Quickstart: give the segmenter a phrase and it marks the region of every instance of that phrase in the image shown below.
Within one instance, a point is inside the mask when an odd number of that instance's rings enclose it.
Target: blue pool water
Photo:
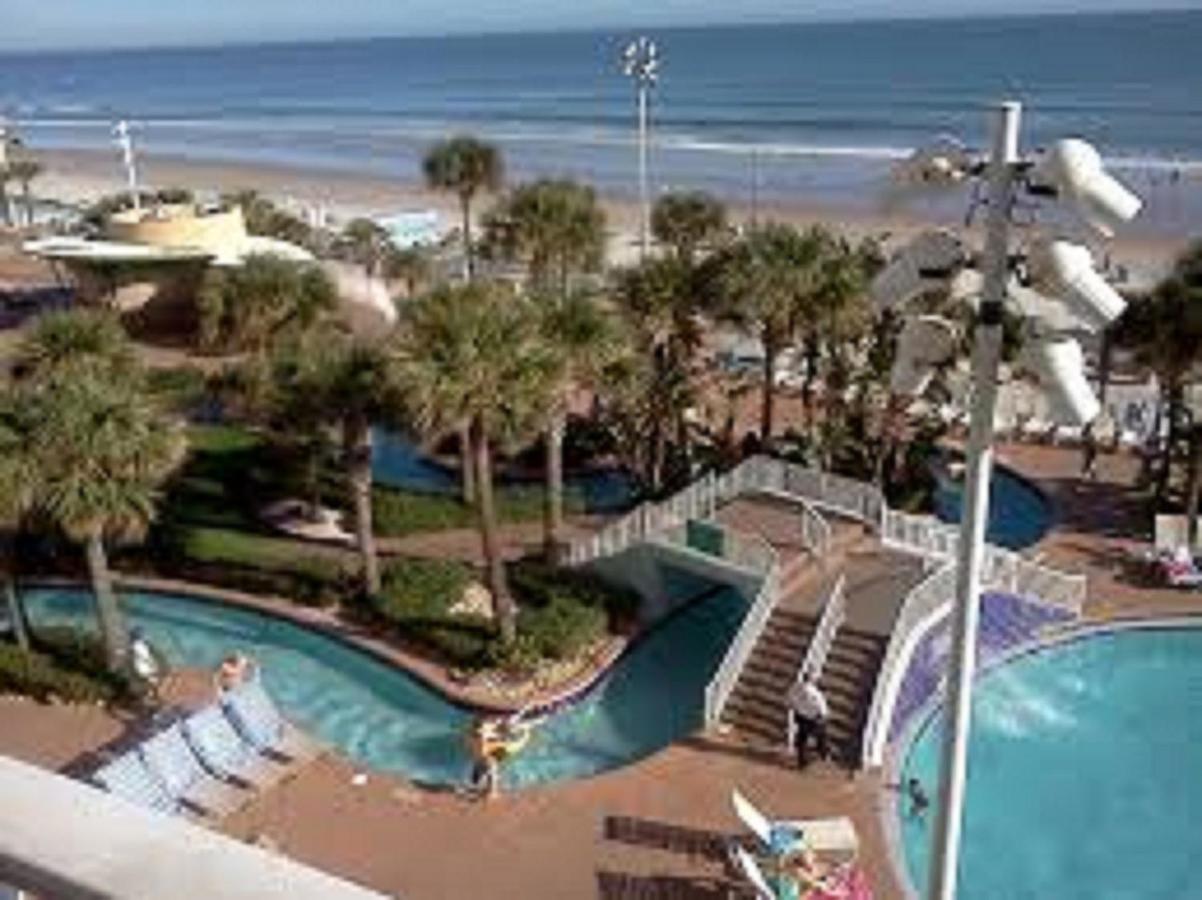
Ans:
[[[1059,900],[1121,900],[1202,897],[1202,769],[1198,764],[1202,739],[1202,627],[1165,629],[1139,628],[1090,636],[1019,658],[982,676],[976,691],[959,896],[965,900],[1052,898]],[[916,776],[933,792],[938,765],[940,728],[934,715],[910,744],[903,777]],[[931,816],[921,823],[907,820],[899,804],[905,858],[913,885],[925,885]]]
[[[987,537],[990,542],[1012,549],[1021,549],[1038,543],[1054,522],[1050,501],[1038,488],[1025,479],[1002,467],[995,467],[992,479]],[[963,499],[963,481],[951,478],[940,466],[936,471],[937,486],[934,497],[935,515],[944,522],[959,523]]]
[[[406,439],[378,428],[373,436],[373,477],[378,484],[415,492],[450,494],[460,490],[458,474],[432,459]],[[588,512],[615,512],[629,507],[637,495],[633,478],[619,470],[608,469],[565,478],[565,491],[580,495]],[[499,484],[531,483],[503,477],[499,479]]]
[[[462,784],[470,767],[463,740],[469,714],[406,674],[340,642],[284,620],[236,607],[173,595],[129,593],[123,597],[130,624],[141,626],[174,666],[213,668],[233,649],[248,652],[262,663],[266,684],[286,714],[302,728],[364,765],[428,784]],[[637,760],[700,726],[704,688],[746,612],[747,600],[731,589],[715,589],[673,614],[626,653],[605,680],[579,702],[558,710],[534,733],[526,749],[505,767],[504,778],[512,786],[525,786],[590,775]],[[79,589],[34,589],[24,594],[33,625],[70,624],[94,627],[91,595]]]

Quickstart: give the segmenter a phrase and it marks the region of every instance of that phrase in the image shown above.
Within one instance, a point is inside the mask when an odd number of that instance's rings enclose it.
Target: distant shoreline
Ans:
[[[453,197],[426,189],[420,182],[332,168],[265,162],[239,162],[145,153],[140,158],[140,175],[143,185],[154,188],[181,186],[192,190],[224,193],[254,188],[277,203],[324,207],[337,225],[359,216],[380,216],[404,210],[437,209],[450,227],[458,223],[459,209]],[[759,221],[782,221],[804,226],[822,222],[852,239],[874,236],[903,237],[932,225],[954,226],[958,223],[909,213],[864,212],[798,197],[773,197],[758,203],[756,213]],[[83,204],[125,188],[124,176],[114,152],[94,150],[39,150],[46,171],[33,185],[37,197]],[[1174,255],[1188,243],[1190,235],[1125,237],[1112,244],[1115,261],[1142,269],[1159,271],[1167,267]],[[611,234],[610,261],[621,263],[632,259],[638,220],[638,205],[628,198],[598,189],[609,218]],[[753,215],[749,203],[730,203],[728,209],[733,223],[746,224]],[[485,196],[477,201],[476,210],[487,210],[493,198]]]

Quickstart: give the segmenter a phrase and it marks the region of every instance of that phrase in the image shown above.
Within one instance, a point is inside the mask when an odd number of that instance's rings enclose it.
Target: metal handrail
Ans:
[[[753,602],[744,617],[739,629],[706,687],[704,702],[705,726],[710,727],[716,725],[751,653],[759,639],[779,599],[778,570],[775,551],[765,542],[771,558],[771,564]]]
[[[840,575],[829,592],[809,646],[798,673],[809,673],[815,679],[820,678],[825,666],[826,660],[837,636],[838,631],[846,619],[847,611],[845,589],[845,577]]]

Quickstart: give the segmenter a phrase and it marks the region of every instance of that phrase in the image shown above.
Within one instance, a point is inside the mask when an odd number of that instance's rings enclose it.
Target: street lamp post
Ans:
[[[123,163],[126,169],[128,186],[131,194],[133,207],[136,211],[141,209],[137,178],[136,161],[132,135],[127,120],[121,120],[114,126],[113,131],[118,146],[122,152]]]
[[[964,242],[945,229],[925,232],[909,242],[873,280],[871,293],[879,308],[892,310],[933,289],[947,290],[954,299],[968,300],[979,294],[972,362],[972,409],[968,444],[964,510],[960,529],[938,797],[927,887],[929,900],[954,900],[957,884],[983,571],[987,552],[985,536],[993,461],[994,424],[1002,344],[1004,303],[1011,300],[1023,318],[1025,346],[1021,365],[1036,376],[1058,418],[1077,425],[1089,425],[1102,410],[1086,379],[1083,354],[1074,334],[1101,332],[1118,318],[1127,303],[1094,268],[1089,249],[1052,234],[1040,235],[1012,258],[1009,245],[1011,216],[1021,191],[1030,197],[1052,197],[1067,202],[1086,225],[1106,236],[1139,213],[1142,201],[1106,171],[1096,148],[1079,138],[1060,139],[1035,159],[1020,158],[1018,144],[1021,105],[1013,101],[998,105],[992,120],[992,148],[988,159],[979,160],[957,141],[917,150],[898,174],[921,183],[947,184],[984,176],[988,182],[986,237],[977,272]],[[951,363],[955,355],[954,326],[945,319],[925,315],[908,322],[899,336],[891,390],[903,396],[920,396],[937,368]]]
[[[660,60],[656,44],[649,38],[642,36],[630,42],[623,53],[623,72],[635,82],[637,100],[638,134],[638,165],[640,212],[640,254],[644,259],[649,251],[650,228],[650,195],[648,179],[648,105],[650,89],[657,83]]]
[[[989,196],[982,297],[975,329],[972,368],[973,402],[967,457],[966,494],[960,532],[947,703],[945,715],[939,786],[928,895],[933,900],[951,900],[955,897],[966,774],[983,562],[993,460],[993,442],[998,373],[1002,346],[1002,315],[1009,269],[1009,227],[1018,158],[1018,135],[1021,107],[1016,101],[1001,104],[994,115],[992,152],[989,164]]]

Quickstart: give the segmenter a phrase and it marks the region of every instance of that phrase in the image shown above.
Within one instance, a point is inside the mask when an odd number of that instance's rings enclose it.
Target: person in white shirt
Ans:
[[[794,746],[799,768],[805,768],[808,763],[808,749],[812,738],[821,759],[827,759],[830,755],[826,727],[829,710],[827,701],[810,672],[803,672],[790,688],[787,698],[793,722]]]
[[[130,634],[130,666],[134,674],[147,689],[152,699],[157,699],[165,671],[163,662],[140,628],[133,628]]]

